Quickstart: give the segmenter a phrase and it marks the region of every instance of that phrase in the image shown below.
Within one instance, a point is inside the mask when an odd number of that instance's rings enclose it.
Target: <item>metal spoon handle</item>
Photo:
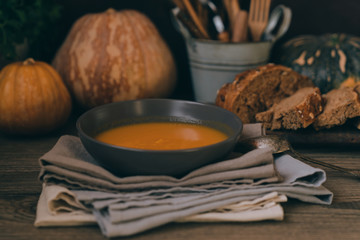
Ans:
[[[318,160],[308,157],[298,152],[293,149],[290,149],[289,152],[293,154],[293,157],[298,158],[302,160],[316,164],[336,170],[353,175],[353,176],[360,177],[360,170],[354,169],[349,169],[338,166],[331,164]]]

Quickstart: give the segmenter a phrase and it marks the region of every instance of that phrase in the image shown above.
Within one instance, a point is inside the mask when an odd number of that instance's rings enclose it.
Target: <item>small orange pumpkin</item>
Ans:
[[[0,73],[0,131],[12,134],[22,134],[31,135],[47,133],[55,129],[66,122],[71,112],[71,98],[67,89],[60,76],[52,66],[44,62],[34,60],[30,58],[22,62],[17,62],[9,64],[2,69]]]
[[[112,102],[142,98],[161,97],[166,97],[170,95],[176,82],[176,71],[175,62],[170,50],[154,25],[144,14],[134,10],[125,10],[117,11],[109,8],[106,12],[84,15],[74,23],[67,37],[55,56],[52,64],[62,77],[77,101],[84,107],[92,107]]]

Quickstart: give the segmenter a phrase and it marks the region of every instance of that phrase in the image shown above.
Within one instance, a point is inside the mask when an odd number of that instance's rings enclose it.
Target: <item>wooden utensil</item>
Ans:
[[[197,27],[204,36],[208,39],[210,38],[209,35],[205,29],[196,13],[189,0],[183,0],[183,4],[188,12],[191,18]]]
[[[247,11],[241,10],[237,13],[237,15],[235,19],[234,26],[232,32],[232,37],[231,41],[234,42],[245,42],[247,41],[248,29],[248,15]]]
[[[184,11],[179,8],[174,8],[173,10],[172,8],[172,13],[176,19],[178,19],[184,26],[191,35],[193,37],[200,39],[206,38],[195,25],[192,20]]]
[[[268,21],[270,6],[271,0],[251,0],[249,12],[249,16],[248,23],[250,31],[253,41],[260,41],[262,35],[267,25]]]
[[[220,15],[217,6],[210,0],[198,0],[198,2],[202,4],[203,8],[204,9],[208,10],[207,13],[208,14],[207,19],[209,19],[209,23],[214,27],[217,33],[217,38],[215,38],[219,40],[222,42],[228,42],[229,40],[229,35],[228,31],[225,30],[225,26],[224,25],[223,20]],[[204,26],[208,26],[208,22],[207,24]]]
[[[240,11],[240,7],[238,1],[239,0],[223,0],[223,4],[227,13],[229,19],[229,23],[231,31],[233,31],[234,26],[236,19],[236,17],[239,11]]]

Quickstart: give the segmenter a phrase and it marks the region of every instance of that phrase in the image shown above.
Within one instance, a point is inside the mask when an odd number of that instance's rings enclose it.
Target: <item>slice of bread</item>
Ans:
[[[275,104],[267,111],[256,114],[256,121],[264,123],[265,128],[273,130],[278,129],[290,129],[295,130],[301,128],[305,128],[312,124],[315,120],[318,115],[322,112],[324,106],[324,102],[321,96],[319,88],[315,87],[307,87],[300,89],[295,93],[291,96],[286,98]]]
[[[266,111],[275,103],[279,102],[283,99],[295,93],[298,89],[306,87],[314,87],[313,82],[309,78],[298,73],[287,67],[280,65],[269,64],[243,72],[237,75],[232,83],[228,83],[222,86],[218,91],[215,103],[217,105],[235,113],[245,123],[251,123],[256,122],[255,115],[260,112]]]
[[[335,126],[343,125],[348,119],[360,116],[360,100],[359,96],[360,92],[360,87],[354,86],[356,87],[345,87],[338,89],[334,89],[327,93],[322,96],[326,102],[323,112],[318,116],[316,120],[313,124],[313,127],[317,130],[334,127]]]

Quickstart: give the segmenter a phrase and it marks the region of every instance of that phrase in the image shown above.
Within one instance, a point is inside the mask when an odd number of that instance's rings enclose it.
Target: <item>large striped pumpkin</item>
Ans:
[[[105,12],[93,14],[86,14],[75,22],[64,42],[56,54],[52,64],[62,77],[77,101],[84,107],[91,107],[117,101],[156,97],[165,97],[171,94],[176,80],[176,69],[173,57],[168,47],[155,26],[148,17],[138,11],[132,10],[115,11],[114,9],[109,9]]]
[[[360,38],[346,34],[325,34],[320,36],[311,35],[299,36],[289,40],[281,47],[278,58],[281,59],[279,63],[290,67],[296,71],[311,78],[314,82],[321,90],[324,93],[332,89],[340,87],[342,85],[351,85],[360,80]]]

